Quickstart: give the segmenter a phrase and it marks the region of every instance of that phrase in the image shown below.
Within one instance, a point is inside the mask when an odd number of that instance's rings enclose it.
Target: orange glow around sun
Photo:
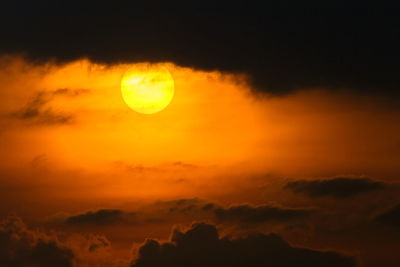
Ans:
[[[24,121],[30,128],[29,134],[18,131],[12,133],[13,137],[18,136],[27,140],[21,153],[16,153],[9,157],[15,157],[13,162],[28,162],[39,154],[51,155],[51,160],[72,166],[90,168],[96,166],[100,169],[114,162],[149,165],[175,161],[189,162],[193,164],[210,164],[214,161],[224,164],[243,161],[249,156],[257,145],[260,135],[256,101],[250,97],[248,88],[240,81],[240,77],[213,72],[203,72],[179,67],[169,63],[155,65],[143,64],[117,65],[112,67],[93,64],[86,60],[81,60],[61,67],[50,65],[40,68],[31,67],[29,72],[22,73],[18,71],[12,76],[3,77],[10,87],[15,87],[13,95],[8,97],[7,106],[2,106],[6,113],[15,113],[15,110],[22,110],[39,96],[42,103],[38,111],[44,115],[52,115],[51,120],[37,121],[39,117]],[[29,80],[32,89],[28,95],[19,82]],[[51,127],[45,125],[63,117],[67,120]],[[18,61],[13,65],[15,69],[21,68],[24,63]],[[148,116],[143,116],[139,113],[154,113]],[[22,125],[15,123],[16,129]],[[11,146],[12,141],[5,146]]]
[[[119,197],[184,196],[192,191],[211,194],[218,191],[221,186],[228,190],[234,179],[242,173],[258,173],[273,172],[284,176],[299,175],[317,175],[322,172],[356,173],[367,166],[376,174],[384,167],[387,172],[396,172],[398,159],[396,151],[386,149],[397,145],[398,139],[396,132],[398,114],[381,112],[378,106],[369,100],[343,93],[328,94],[322,90],[310,90],[279,97],[261,96],[255,98],[243,76],[183,68],[170,63],[151,65],[146,63],[105,66],[82,60],[61,66],[57,65],[33,66],[20,59],[10,59],[10,63],[2,65],[4,70],[0,72],[0,83],[8,86],[6,91],[0,88],[1,138],[0,142],[2,158],[0,168],[10,173],[25,172],[35,177],[26,181],[56,186],[77,186],[74,190],[64,190],[56,196],[67,194],[78,194],[82,190],[84,196]],[[364,109],[378,109],[366,119]],[[389,124],[394,126],[392,131],[378,131]],[[124,95],[124,89],[131,90],[131,95]],[[17,179],[9,179],[9,183],[20,183]],[[28,80],[30,85],[29,93],[25,88]],[[381,152],[381,161],[375,158]],[[371,144],[370,140],[382,140]],[[142,113],[153,113],[144,117]]]

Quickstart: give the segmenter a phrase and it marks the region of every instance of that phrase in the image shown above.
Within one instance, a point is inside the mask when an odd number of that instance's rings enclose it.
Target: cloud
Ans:
[[[34,124],[46,125],[69,124],[72,119],[72,115],[54,111],[52,108],[45,108],[46,104],[50,101],[52,97],[43,92],[39,92],[24,108],[14,113],[13,112],[13,117],[20,119],[20,120],[32,122]]]
[[[10,115],[20,120],[29,122],[36,125],[56,125],[69,124],[73,122],[74,116],[71,114],[59,111],[57,111],[53,108],[48,105],[54,98],[59,96],[70,97],[75,97],[88,92],[88,90],[82,89],[77,89],[75,90],[64,88],[49,92],[42,91],[36,94],[30,102],[28,102],[26,106]]]
[[[295,193],[302,193],[307,195],[311,197],[322,197],[327,196],[337,198],[345,198],[357,195],[363,193],[371,192],[381,190],[386,186],[383,182],[377,181],[367,178],[336,177],[338,178],[327,179],[321,180],[300,180],[286,183],[285,189],[289,189]]]
[[[400,204],[397,205],[389,210],[377,216],[376,216],[375,220],[378,222],[396,227],[400,227]]]
[[[168,9],[139,9],[135,6],[114,6],[107,2],[94,5],[80,4],[84,13],[73,4],[35,4],[25,3],[22,8],[16,4],[10,3],[3,7],[4,13],[0,20],[2,41],[0,45],[0,54],[24,53],[29,59],[36,63],[51,60],[65,62],[87,57],[94,62],[110,64],[147,61],[154,62],[174,62],[179,65],[205,70],[219,70],[225,72],[244,73],[250,75],[253,85],[259,90],[280,94],[303,88],[321,87],[326,88],[350,88],[363,92],[375,92],[387,94],[397,94],[400,81],[398,74],[400,54],[398,50],[400,42],[397,32],[399,25],[397,9],[380,10],[375,8],[357,8],[351,9],[301,6],[294,8],[269,9],[250,7],[215,9],[174,8]]]
[[[314,212],[312,209],[293,209],[267,205],[253,206],[248,204],[225,207],[219,204],[198,198],[190,198],[186,199],[180,199],[168,201],[158,201],[149,205],[142,206],[135,210],[131,211],[116,209],[102,209],[94,211],[90,211],[75,215],[65,217],[62,221],[68,225],[89,225],[104,226],[127,225],[144,225],[150,223],[184,222],[196,220],[210,220],[221,223],[236,223],[255,224],[269,222],[282,222],[298,220],[306,218]]]
[[[76,266],[114,266],[114,263],[120,260],[111,255],[111,243],[104,235],[55,233],[56,232],[47,233],[43,230],[32,230],[27,227],[20,217],[11,216],[0,222],[0,266],[37,266],[50,267],[57,266],[61,267]]]
[[[0,223],[0,262],[6,266],[58,266],[63,267],[72,266],[74,255],[72,250],[60,244],[58,240],[45,235],[28,230],[22,220],[16,217],[11,217],[8,219]]]
[[[216,208],[214,211],[216,216],[218,220],[223,221],[238,221],[242,223],[260,223],[270,221],[287,221],[304,218],[308,216],[312,213],[312,210],[306,209],[288,209],[266,205],[258,206],[242,205],[237,206],[232,206],[228,208]]]
[[[111,225],[123,222],[124,220],[124,214],[121,210],[115,209],[100,209],[102,210],[94,211],[89,211],[85,213],[69,217],[65,220],[66,223],[72,225],[82,225],[86,224],[97,225]]]
[[[312,214],[314,210],[308,209],[294,209],[279,207],[278,206],[264,205],[255,206],[247,204],[225,207],[217,203],[197,198],[190,199],[181,199],[170,201],[161,201],[154,203],[155,206],[160,208],[155,210],[158,214],[162,214],[176,218],[177,215],[183,215],[193,219],[201,219],[206,218],[217,222],[224,223],[238,222],[242,223],[251,224],[262,223],[272,221],[277,221],[282,222],[305,218]]]
[[[325,252],[301,248],[296,248],[291,246],[279,236],[275,234],[269,234],[267,235],[259,233],[236,239],[220,238],[214,225],[202,223],[196,223],[190,229],[184,232],[175,229],[169,242],[161,243],[155,240],[147,240],[144,245],[139,248],[138,257],[132,263],[131,267],[174,266],[207,266],[211,267],[216,266],[295,266],[356,266],[355,259],[331,251]]]

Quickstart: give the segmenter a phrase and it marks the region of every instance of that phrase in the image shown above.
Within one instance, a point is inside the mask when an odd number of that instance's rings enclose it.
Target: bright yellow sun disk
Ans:
[[[140,113],[147,114],[152,114],[163,110],[171,101],[174,94],[174,81],[171,75],[167,69],[161,65],[143,64],[142,65],[138,65],[128,70],[124,75],[121,82],[121,90],[123,98],[127,105],[134,110]]]

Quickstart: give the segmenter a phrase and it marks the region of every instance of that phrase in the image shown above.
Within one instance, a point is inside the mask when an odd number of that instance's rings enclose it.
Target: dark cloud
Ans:
[[[293,209],[275,206],[265,205],[255,206],[247,204],[239,205],[234,205],[229,207],[225,207],[217,203],[211,202],[197,198],[190,199],[181,199],[170,201],[159,201],[154,204],[160,208],[157,212],[170,216],[185,215],[194,219],[206,218],[225,223],[233,222],[237,223],[237,222],[249,224],[254,223],[260,223],[272,221],[280,221],[278,222],[288,221],[305,218],[312,214],[314,210],[308,209]]]
[[[73,261],[74,255],[72,250],[60,244],[56,239],[28,230],[23,222],[18,218],[13,217],[0,223],[0,262],[2,266],[41,266],[46,267],[57,266],[64,267],[73,266]]]
[[[73,115],[65,112],[57,111],[53,108],[48,105],[55,97],[60,96],[71,97],[75,97],[89,91],[84,89],[73,90],[64,88],[55,91],[49,92],[41,91],[43,92],[38,92],[26,106],[12,114],[12,117],[17,118],[23,121],[27,121],[33,124],[42,125],[57,125],[68,124],[72,123],[73,119]]]
[[[111,244],[105,236],[96,234],[71,234],[51,231],[50,233],[46,232],[44,228],[33,230],[27,227],[20,217],[11,216],[0,222],[0,266],[9,266],[22,267],[29,266],[52,267],[57,266],[61,267],[74,266],[115,266],[114,262],[119,260],[111,256]]]
[[[354,196],[363,193],[375,191],[383,189],[386,185],[382,182],[366,178],[336,177],[338,178],[315,180],[302,180],[290,182],[286,184],[285,188],[290,190],[296,193],[302,193],[307,195],[311,197],[322,197],[327,196],[337,198],[344,198]]]
[[[138,258],[130,266],[135,267],[170,266],[180,267],[181,266],[207,266],[211,267],[216,266],[294,266],[356,266],[355,259],[333,252],[324,252],[301,248],[295,248],[291,246],[276,234],[253,234],[246,237],[236,239],[220,238],[216,229],[213,225],[201,223],[192,224],[192,228],[185,232],[175,230],[169,242],[160,244],[157,240],[148,240],[139,250]]]
[[[396,227],[400,227],[400,204],[397,205],[389,210],[379,215],[375,218],[375,220],[381,223],[387,224]]]
[[[239,221],[242,223],[260,223],[270,221],[288,221],[290,220],[304,218],[310,215],[312,212],[311,210],[303,209],[288,209],[277,207],[263,205],[263,206],[240,205],[238,206],[234,206],[227,208],[215,208],[214,211],[216,215],[218,220],[223,221]],[[209,208],[208,205],[203,208]]]
[[[182,199],[167,201],[158,201],[154,203],[140,207],[133,211],[114,209],[101,209],[93,211],[89,211],[79,214],[67,217],[62,221],[66,224],[71,225],[89,225],[104,226],[127,225],[141,225],[151,223],[165,223],[169,220],[173,220],[178,221],[187,220],[191,221],[199,216],[205,201],[193,197],[193,199]],[[210,212],[203,212],[203,215],[210,217]]]
[[[65,220],[66,223],[72,225],[83,225],[87,224],[96,225],[111,225],[119,223],[124,222],[124,214],[121,210],[115,209],[100,209],[102,210],[94,211],[89,211],[85,213],[69,217]]]
[[[179,65],[200,69],[249,74],[255,87],[264,91],[281,94],[300,88],[318,87],[331,88],[350,88],[364,92],[376,92],[397,95],[400,84],[400,67],[398,63],[400,58],[399,9],[380,9],[375,6],[369,7],[328,7],[322,4],[318,7],[295,6],[279,8],[251,7],[212,9],[177,8],[163,9],[140,9],[134,4],[114,5],[108,1],[99,1],[94,4],[53,3],[46,1],[26,1],[15,3],[10,1],[2,7],[0,19],[0,34],[2,38],[0,53],[23,53],[34,62],[43,62],[53,58],[60,63],[86,57],[92,61],[110,64],[143,61],[157,62],[172,61]]]
[[[143,225],[151,223],[177,223],[190,222],[194,220],[210,220],[225,224],[230,223],[255,224],[269,222],[282,222],[299,220],[306,218],[314,212],[312,209],[294,209],[265,205],[256,206],[248,205],[240,205],[225,207],[216,203],[197,198],[190,198],[186,199],[180,199],[168,201],[158,201],[149,205],[143,206],[133,211],[122,210],[118,209],[102,209],[95,211],[90,211],[76,215],[67,217],[62,221],[68,225],[90,225],[103,226],[126,225]]]

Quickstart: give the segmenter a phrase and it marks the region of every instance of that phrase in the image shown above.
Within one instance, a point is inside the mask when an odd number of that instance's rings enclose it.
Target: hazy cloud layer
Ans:
[[[208,224],[198,223],[193,225],[186,233],[175,229],[169,242],[161,243],[155,240],[147,240],[144,245],[140,247],[138,257],[130,266],[135,267],[172,266],[207,266],[211,267],[228,266],[325,266],[357,266],[353,258],[341,255],[335,252],[323,252],[300,248],[294,248],[277,235],[273,234],[253,234],[246,237],[236,239],[220,238],[215,226]]]
[[[23,53],[36,63],[54,59],[60,63],[86,57],[93,61],[111,64],[123,62],[135,62],[146,61],[159,62],[172,61],[179,65],[208,70],[217,70],[250,74],[254,86],[264,91],[280,94],[300,88],[320,87],[329,88],[350,88],[363,92],[376,92],[386,94],[397,94],[400,83],[399,72],[400,47],[398,9],[379,9],[375,7],[351,8],[325,6],[326,4],[311,7],[299,6],[278,8],[250,7],[215,9],[175,8],[141,9],[134,4],[114,5],[108,2],[99,2],[95,5],[80,3],[78,9],[74,3],[32,3],[26,1],[16,4],[10,2],[3,6],[3,13],[0,19],[0,32],[2,39],[0,46],[0,54]]]
[[[290,190],[296,193],[300,193],[305,194],[311,197],[323,197],[325,196],[337,198],[344,198],[354,196],[359,194],[364,193],[375,191],[383,189],[385,185],[383,182],[377,181],[367,178],[336,177],[338,178],[327,179],[321,180],[301,180],[290,182],[286,184],[285,188]]]

